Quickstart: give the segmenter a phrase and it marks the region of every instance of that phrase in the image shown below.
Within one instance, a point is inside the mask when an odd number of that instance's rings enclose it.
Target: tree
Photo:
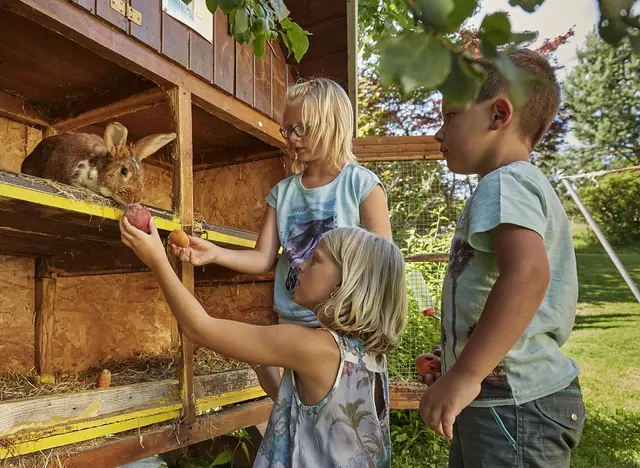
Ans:
[[[572,130],[582,146],[573,151],[580,154],[576,160],[582,169],[589,170],[640,164],[640,55],[634,54],[629,40],[625,39],[616,47],[609,45],[592,32],[588,35],[584,49],[578,52],[578,64],[567,77],[564,90],[568,114],[573,121]]]
[[[524,99],[527,91],[526,82],[530,77],[518,70],[506,57],[508,51],[521,44],[531,40],[531,35],[526,33],[513,33],[507,13],[501,12],[492,13],[484,17],[477,36],[481,41],[481,56],[475,56],[451,39],[451,34],[456,32],[475,11],[479,0],[395,0],[382,8],[393,14],[390,20],[380,18],[373,21],[372,31],[377,34],[376,39],[383,45],[380,73],[383,83],[399,85],[406,94],[420,87],[439,91],[447,102],[462,104],[473,102],[484,79],[484,67],[489,65],[497,67],[509,81],[511,97],[516,105]],[[598,0],[601,15],[597,31],[605,41],[616,46],[627,37],[635,53],[640,53],[640,18],[633,13],[635,0]],[[511,5],[520,7],[529,12],[535,11],[546,0],[510,0]]]

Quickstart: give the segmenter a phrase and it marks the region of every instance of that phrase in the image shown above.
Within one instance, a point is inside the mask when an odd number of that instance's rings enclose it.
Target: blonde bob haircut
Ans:
[[[321,244],[328,256],[342,270],[342,282],[336,293],[316,310],[319,323],[324,327],[343,335],[356,337],[362,341],[367,351],[374,355],[386,353],[397,347],[407,322],[407,296],[404,260],[399,248],[389,240],[359,228],[338,228],[328,232],[323,236]]]
[[[314,151],[321,150],[326,157],[325,162],[327,169],[341,170],[345,164],[357,165],[357,160],[352,151],[353,123],[353,109],[348,96],[341,86],[329,79],[323,78],[316,78],[297,83],[288,88],[285,101],[285,108],[292,105],[300,105],[302,125],[310,125],[309,137]],[[291,166],[293,173],[301,173],[305,168],[305,164],[295,159]]]

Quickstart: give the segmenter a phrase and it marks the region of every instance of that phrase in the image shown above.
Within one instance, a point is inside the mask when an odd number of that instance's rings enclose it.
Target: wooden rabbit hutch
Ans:
[[[211,42],[162,10],[162,0],[0,0],[0,278],[3,288],[0,309],[0,461],[17,466],[28,456],[61,447],[54,460],[67,466],[115,466],[267,421],[270,407],[250,367],[195,350],[182,336],[151,274],[120,241],[117,223],[123,212],[112,200],[19,173],[22,162],[43,137],[69,131],[102,135],[107,124],[116,120],[128,128],[130,142],[154,133],[176,132],[177,140],[144,161],[145,185],[143,204],[149,207],[162,234],[177,227],[218,243],[238,248],[254,246],[269,188],[285,176],[278,118],[287,86],[297,78],[321,74],[342,83],[355,103],[355,1],[341,0],[287,0],[292,18],[311,33],[309,51],[300,64],[288,62],[277,41],[261,60],[255,59],[250,46],[239,45],[228,33],[228,19],[219,9],[213,17],[213,38]],[[273,274],[242,275],[217,267],[197,268],[176,264],[180,277],[212,315],[261,324],[273,323],[272,298]],[[101,369],[112,370],[111,387],[96,389],[96,375]]]

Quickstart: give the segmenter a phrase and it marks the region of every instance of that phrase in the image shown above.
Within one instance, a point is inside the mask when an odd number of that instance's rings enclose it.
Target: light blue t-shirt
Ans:
[[[326,232],[339,227],[362,227],[360,216],[360,205],[380,181],[374,173],[359,165],[353,166],[347,164],[334,180],[326,185],[308,190],[303,185],[301,179],[302,174],[296,174],[281,181],[271,190],[266,199],[267,203],[276,210],[278,234],[284,251],[277,262],[275,281],[274,308],[278,315],[281,323],[291,323],[311,327],[319,327],[317,319],[313,312],[300,306],[293,301],[293,293],[297,280],[298,266],[310,257],[321,238]]]
[[[468,200],[458,221],[451,247],[449,264],[443,288],[442,303],[442,367],[445,372],[451,368],[461,353],[481,315],[489,294],[499,275],[499,271],[492,245],[490,232],[500,224],[511,224],[532,230],[542,236],[550,267],[550,283],[542,303],[528,328],[494,371],[483,380],[480,396],[470,405],[483,407],[525,403],[548,395],[567,387],[579,373],[578,365],[562,353],[560,348],[567,340],[574,324],[578,291],[576,260],[568,218],[560,201],[551,185],[539,169],[527,162],[514,162],[489,174],[480,181],[476,190]]]

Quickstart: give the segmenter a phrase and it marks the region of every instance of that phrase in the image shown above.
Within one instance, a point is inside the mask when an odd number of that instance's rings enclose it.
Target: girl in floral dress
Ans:
[[[266,432],[253,467],[298,468],[333,467],[390,467],[390,451],[388,378],[385,353],[396,347],[406,323],[406,291],[403,257],[397,246],[384,238],[359,228],[337,228],[325,234],[310,258],[300,265],[293,300],[317,314],[320,329],[290,324],[259,326],[211,317],[182,284],[171,267],[152,219],[150,235],[138,230],[122,217],[121,224],[122,239],[154,272],[167,301],[181,328],[192,341],[227,356],[261,366],[277,366],[285,368]]]

